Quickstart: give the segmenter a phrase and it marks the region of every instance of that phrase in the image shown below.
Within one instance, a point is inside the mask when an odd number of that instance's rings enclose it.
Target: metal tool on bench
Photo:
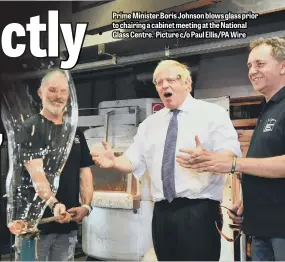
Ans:
[[[97,139],[95,143],[91,142],[90,144],[90,138],[92,142],[92,133],[94,137],[93,129],[86,130],[85,135],[90,146],[91,151],[98,151],[104,150],[100,144],[103,139],[110,144],[116,156],[122,155],[127,146],[127,145],[119,148],[112,139],[108,139],[113,136],[109,134],[110,128],[110,119],[112,119],[112,123],[118,123],[121,125],[132,126],[137,128],[139,123],[139,119],[138,115],[139,111],[139,106],[124,106],[126,107],[108,108],[100,108],[107,110],[105,114],[101,115],[84,117],[79,117],[78,127],[87,127],[91,128],[90,123],[94,123],[95,127],[102,126],[104,131],[101,130],[101,135],[100,139]],[[123,182],[126,182],[126,187],[123,189],[114,191],[110,190],[104,190],[100,189],[96,190],[96,182],[95,185],[95,189],[92,204],[98,207],[118,208],[133,209],[135,213],[140,205],[140,198],[139,191],[135,190],[139,187],[138,183],[131,173],[123,177]],[[113,133],[113,124],[111,130]],[[125,201],[117,201],[121,199]],[[87,108],[90,109],[96,109],[94,108]],[[118,110],[121,111],[118,114]],[[109,204],[112,203],[112,206]],[[104,200],[108,199],[108,201]]]

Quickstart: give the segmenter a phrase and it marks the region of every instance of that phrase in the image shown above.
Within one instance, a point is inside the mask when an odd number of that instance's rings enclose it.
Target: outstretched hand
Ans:
[[[177,161],[182,167],[187,168],[193,169],[200,173],[205,172],[209,172],[218,174],[225,173],[229,173],[231,170],[233,157],[229,155],[216,152],[212,152],[208,151],[202,147],[197,135],[195,138],[196,143],[196,147],[194,150],[184,149],[180,149],[180,151],[189,154],[187,155],[177,155]]]
[[[195,138],[195,142],[196,146],[195,149],[185,149],[183,148],[178,151],[182,152],[187,154],[179,155],[176,156],[176,160],[182,167],[187,168],[191,168],[191,164],[196,157],[207,152],[202,146],[198,136],[196,134]]]
[[[115,164],[115,160],[116,158],[110,146],[107,142],[103,140],[102,143],[102,144],[104,147],[105,151],[99,152],[91,152],[92,158],[96,165],[97,165],[101,168],[113,168]]]

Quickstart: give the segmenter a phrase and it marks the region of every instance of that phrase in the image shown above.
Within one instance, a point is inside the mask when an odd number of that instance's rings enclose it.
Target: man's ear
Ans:
[[[280,73],[281,75],[285,75],[285,60],[284,60],[280,62],[281,64],[281,69]]]
[[[192,90],[192,79],[191,78],[187,78],[185,82],[186,85],[188,90],[189,90],[190,93]]]
[[[37,92],[40,98],[42,99],[42,91],[41,87],[39,88],[38,88]]]

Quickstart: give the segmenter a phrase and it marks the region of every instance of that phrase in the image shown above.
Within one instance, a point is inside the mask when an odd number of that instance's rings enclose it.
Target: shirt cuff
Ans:
[[[126,150],[124,154],[128,159],[131,163],[133,168],[133,174],[137,180],[138,179],[145,173],[146,169],[145,163],[140,159],[140,157],[132,153],[131,150]]]

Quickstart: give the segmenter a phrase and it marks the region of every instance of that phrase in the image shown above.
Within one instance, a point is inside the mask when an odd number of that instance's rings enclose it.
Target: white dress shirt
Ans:
[[[176,154],[185,154],[178,149],[195,149],[195,135],[198,135],[201,144],[206,150],[218,152],[231,151],[235,154],[240,157],[241,153],[240,145],[236,131],[233,126],[229,116],[225,109],[215,104],[194,99],[190,94],[179,109],[182,111],[177,115],[178,123],[178,130],[176,150]],[[134,170],[133,174],[138,180],[148,168],[151,179],[151,192],[154,201],[159,201],[164,199],[161,171],[165,140],[170,119],[173,113],[168,108],[164,108],[154,114],[147,117],[139,126],[133,142],[124,154],[132,163]],[[225,180],[225,175],[214,175],[210,173],[199,173],[193,170],[181,167],[175,160],[175,185],[177,197],[185,197],[193,199],[198,198],[207,198],[219,201],[222,201],[223,192]]]

